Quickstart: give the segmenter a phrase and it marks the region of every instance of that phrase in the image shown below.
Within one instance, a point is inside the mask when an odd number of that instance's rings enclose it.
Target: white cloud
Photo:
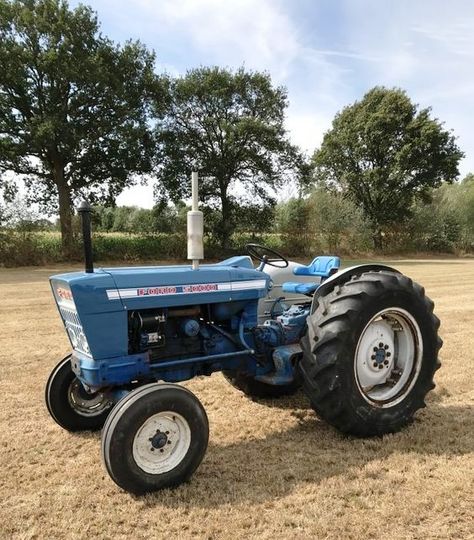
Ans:
[[[166,0],[158,3],[142,0],[142,4],[146,5],[166,26],[169,32],[183,33],[192,43],[194,47],[193,55],[201,52],[215,63],[234,66],[243,64],[256,69],[270,71],[277,81],[285,80],[290,65],[299,49],[297,34],[289,19],[278,7],[278,2],[246,0],[223,2],[219,0]]]

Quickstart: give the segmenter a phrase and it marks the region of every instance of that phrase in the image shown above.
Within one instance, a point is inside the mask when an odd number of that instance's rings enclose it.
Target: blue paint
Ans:
[[[267,380],[271,384],[287,384],[293,380],[295,355],[300,354],[297,343],[304,331],[310,306],[293,306],[262,326],[258,326],[258,301],[267,295],[271,281],[268,275],[253,268],[250,257],[233,257],[220,263],[200,266],[198,271],[187,265],[176,266],[100,269],[92,273],[77,272],[51,276],[51,285],[66,328],[80,345],[73,344],[72,366],[75,373],[85,386],[95,389],[104,388],[127,389],[134,380],[139,383],[154,380],[177,382],[223,370],[238,371]]]

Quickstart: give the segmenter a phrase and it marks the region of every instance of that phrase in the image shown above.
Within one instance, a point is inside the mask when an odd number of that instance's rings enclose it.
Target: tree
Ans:
[[[461,224],[462,248],[472,251],[474,244],[474,173],[468,173],[459,184],[455,183],[449,186],[441,186],[446,189],[440,189],[441,193],[437,198],[447,210],[455,215]]]
[[[461,183],[461,184],[466,185],[474,185],[474,173],[470,172],[464,177]]]
[[[325,134],[321,147],[315,153],[313,159],[317,181],[342,192],[354,200],[362,209],[371,226],[375,248],[381,249],[383,228],[407,218],[414,199],[428,200],[431,188],[439,186],[442,181],[452,182],[458,175],[458,164],[463,154],[456,144],[454,135],[444,129],[440,121],[430,117],[430,109],[419,109],[402,90],[375,87],[366,94],[363,99],[344,109],[334,118],[331,130]]]
[[[310,226],[311,210],[306,199],[300,197],[292,198],[279,204],[276,209],[276,223],[278,232],[282,235],[284,251],[290,255],[305,256],[311,256],[312,252],[314,235]]]
[[[216,67],[191,70],[183,77],[168,81],[168,101],[163,120],[158,123],[158,137],[160,148],[157,171],[159,184],[174,201],[190,196],[190,173],[196,169],[200,174],[200,198],[203,203],[220,208],[221,218],[216,229],[222,247],[228,247],[234,224],[234,208],[241,197],[235,187],[237,183],[244,187],[243,191],[255,201],[268,202],[272,188],[278,186],[303,166],[303,160],[295,147],[288,142],[284,127],[284,115],[287,104],[286,91],[281,87],[273,88],[269,74],[246,71],[242,68],[234,72]]]
[[[97,19],[91,9],[82,5],[71,11],[64,0],[0,0],[0,172],[11,171],[24,177],[30,201],[39,202],[50,214],[59,209],[64,255],[70,254],[72,247],[72,218],[74,197],[88,195],[91,200],[109,202],[134,180],[134,174],[150,172],[154,145],[147,122],[149,97],[152,91],[156,94],[156,78],[153,71],[155,55],[138,42],[128,42],[121,47],[100,34]]]
[[[324,247],[332,254],[336,254],[341,248],[342,240],[345,239],[347,246],[353,249],[360,249],[366,236],[364,233],[367,229],[367,224],[364,218],[362,210],[356,206],[354,202],[339,192],[332,192],[322,188],[318,188],[313,190],[306,202],[309,210],[309,216],[308,225],[312,231],[325,240]]]

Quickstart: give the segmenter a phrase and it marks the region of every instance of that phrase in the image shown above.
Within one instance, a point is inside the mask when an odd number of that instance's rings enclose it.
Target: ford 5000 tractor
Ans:
[[[90,210],[85,203],[81,207],[86,258],[86,271],[51,276],[51,287],[73,351],[51,372],[46,388],[46,403],[51,416],[61,426],[70,431],[102,429],[101,446],[104,465],[113,480],[124,490],[138,494],[178,485],[191,477],[203,458],[208,444],[209,428],[205,409],[192,392],[176,383],[220,371],[232,385],[251,397],[277,398],[303,389],[317,415],[341,431],[358,436],[374,436],[396,431],[411,421],[416,411],[423,406],[426,394],[434,387],[433,376],[439,365],[438,352],[442,343],[438,336],[439,321],[433,313],[433,302],[426,297],[422,287],[393,268],[377,264],[355,266],[341,271],[338,257],[319,256],[306,266],[290,262],[276,251],[257,244],[248,244],[248,256],[237,256],[215,264],[198,264],[203,258],[203,219],[197,203],[197,174],[193,173],[193,209],[188,215],[188,265],[93,269],[90,241]],[[260,262],[255,269],[252,259]]]

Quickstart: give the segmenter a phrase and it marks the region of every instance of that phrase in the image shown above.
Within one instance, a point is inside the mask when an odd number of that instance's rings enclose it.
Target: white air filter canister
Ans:
[[[187,258],[191,260],[199,260],[204,258],[203,247],[203,213],[200,211],[189,211],[187,214],[187,252],[188,250]]]

